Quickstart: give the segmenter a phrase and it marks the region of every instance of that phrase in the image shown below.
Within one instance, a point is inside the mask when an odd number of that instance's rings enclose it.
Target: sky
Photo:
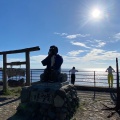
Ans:
[[[116,70],[116,58],[120,59],[120,19],[119,15],[120,9],[119,4],[120,6],[120,0],[0,0],[0,50],[1,52],[5,51],[14,50],[33,47],[37,46],[41,47],[39,51],[34,51],[30,53],[30,68],[36,68],[43,69],[46,67],[41,64],[41,61],[47,56],[50,45],[54,45],[57,46],[59,50],[58,54],[62,56],[64,61],[61,68],[66,68],[70,69],[74,66],[78,69],[105,69],[111,65]],[[7,62],[25,61],[25,53],[20,53],[18,54],[11,54],[7,55]],[[0,66],[3,67],[3,57],[4,56],[0,55]]]

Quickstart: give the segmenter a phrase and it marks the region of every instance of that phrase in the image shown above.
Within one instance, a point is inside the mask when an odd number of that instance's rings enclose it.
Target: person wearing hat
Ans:
[[[70,70],[68,71],[71,72],[71,84],[73,84],[74,86],[75,80],[75,72],[77,72],[79,71],[74,68],[76,67],[74,67]]]
[[[106,70],[107,73],[108,71],[108,81],[109,87],[113,87],[113,76],[112,72],[116,72],[115,71],[110,65]]]

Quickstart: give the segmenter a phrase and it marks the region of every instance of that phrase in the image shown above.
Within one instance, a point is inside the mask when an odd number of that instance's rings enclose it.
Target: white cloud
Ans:
[[[19,58],[9,58],[8,57],[7,62],[14,62],[21,61],[19,62],[23,61],[21,62],[25,61],[25,59]]]
[[[75,66],[80,69],[89,68],[105,68],[109,66],[110,65],[114,67],[115,67],[115,63],[116,57],[118,58],[120,57],[120,53],[116,51],[107,51],[100,49],[92,49],[92,50],[87,53],[87,54],[82,57],[74,56],[63,56],[64,60],[64,62],[62,66],[65,68],[68,68],[72,66]]]
[[[30,57],[31,63],[36,63],[34,62],[40,63],[42,63],[40,62],[48,56],[46,55],[39,55],[37,56],[32,56]]]
[[[102,41],[102,40],[92,40],[91,42],[90,40],[87,40],[89,44],[91,44],[91,46],[95,47],[100,48],[106,45],[106,42]],[[91,43],[92,43],[92,44]]]
[[[76,50],[78,51],[73,50],[75,51],[68,52],[68,55],[72,56],[76,56],[85,51],[81,50]]]
[[[99,47],[99,48],[104,46],[106,43],[104,42],[98,42],[98,45],[95,47]]]
[[[68,39],[74,39],[78,37],[86,37],[90,35],[88,34],[84,34],[86,35],[80,34],[72,34],[74,35],[69,35],[65,37]]]
[[[66,33],[62,33],[54,32],[54,34],[62,36],[67,36],[64,38],[70,39],[74,39],[80,37],[86,37],[91,35],[87,34],[75,34],[69,35]]]
[[[31,56],[30,58],[30,62],[31,68],[45,69],[46,67],[47,66],[43,66],[41,62],[41,61],[47,57],[47,55],[38,55],[36,56]]]
[[[24,62],[25,60],[25,58],[11,58],[7,57],[7,63],[16,62]],[[21,64],[23,65],[13,65],[12,68],[13,67],[17,68],[25,66],[25,64]],[[1,59],[0,62],[0,66],[3,67],[3,59]],[[11,67],[12,66],[8,65],[7,66],[7,67]]]
[[[107,60],[109,61],[110,60],[115,60],[116,57],[120,57],[120,53],[119,53],[116,51],[107,51],[100,49],[92,49],[90,52],[85,55],[82,59],[86,61],[97,60],[102,60],[100,61]]]
[[[72,68],[74,66],[77,68],[81,69],[88,68],[105,68],[110,65],[114,67],[115,67],[115,63],[116,57],[119,58],[120,58],[120,53],[116,51],[108,51],[101,49],[89,49],[89,52],[88,50],[86,55],[84,52],[86,53],[86,52],[86,51],[81,50],[68,52],[68,54],[66,55],[62,55],[64,62],[63,60],[62,68]],[[37,56],[31,56],[30,59],[30,68],[43,69],[47,68],[45,67],[47,66],[43,66],[41,62],[47,55],[39,55]],[[8,62],[17,61],[24,61],[24,59],[20,58],[22,59],[8,58]],[[79,56],[77,55],[81,53],[83,53],[82,55],[82,56]],[[0,63],[2,67],[2,59],[0,62]],[[84,54],[84,57],[83,55],[83,54]]]
[[[79,42],[73,42],[72,40],[71,44],[74,45],[83,47],[87,48],[91,48],[87,46],[83,43]]]
[[[116,41],[120,40],[120,33],[118,33],[113,36],[113,37]]]
[[[54,34],[62,36],[66,36],[68,34],[66,33],[62,33],[54,32]]]
[[[74,66],[80,69],[87,68],[105,68],[109,65],[113,66],[114,68],[115,66],[115,63],[116,57],[119,58],[120,58],[120,53],[116,51],[106,51],[102,49],[92,49],[92,50],[90,49],[87,54],[80,56],[76,56],[79,54],[83,52],[85,52],[81,50],[68,52],[68,55],[62,55],[63,59],[62,69],[63,68],[70,68]],[[33,56],[29,59],[31,59],[31,68],[36,68],[43,69],[47,67],[45,66],[43,66],[41,62],[47,55],[40,55],[36,56]],[[113,62],[114,64],[110,64]]]
[[[67,35],[67,33],[61,33],[61,36],[63,36]]]
[[[96,47],[103,47],[106,43],[101,40],[95,40],[96,44],[97,43]]]

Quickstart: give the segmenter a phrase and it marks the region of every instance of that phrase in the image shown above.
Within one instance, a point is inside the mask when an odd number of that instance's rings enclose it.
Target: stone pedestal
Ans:
[[[73,85],[69,85],[68,82],[65,82],[61,83],[42,83],[28,87],[23,87],[21,94],[21,103],[17,109],[16,117],[17,116],[19,116],[19,119],[21,116],[21,120],[70,120],[75,112],[79,104],[79,98],[78,98],[76,89]]]

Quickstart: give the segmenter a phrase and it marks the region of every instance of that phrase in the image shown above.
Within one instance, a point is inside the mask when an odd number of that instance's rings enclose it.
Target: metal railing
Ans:
[[[108,82],[107,77],[108,73],[104,71],[80,71],[76,73],[76,78],[75,83],[76,85],[89,86],[98,87],[96,86],[104,87],[108,87]],[[40,76],[43,72],[43,69],[31,69],[31,76],[30,74],[31,78],[31,82],[41,81],[40,80]],[[69,84],[71,80],[69,79],[71,79],[70,76],[71,76],[69,72],[69,70],[62,70],[61,73],[66,73],[68,77],[67,76],[67,80],[69,81]],[[114,80],[113,83],[113,87],[117,88],[116,87],[116,82],[117,84],[116,79],[116,73],[113,73]]]
[[[77,71],[75,84],[86,86],[99,87],[97,86],[102,87],[108,87],[108,78],[107,80],[108,73],[104,71],[79,71],[78,73]],[[117,84],[116,79],[116,73],[113,73],[113,79],[114,77],[113,83],[113,87],[117,88],[116,87],[116,82]]]
[[[96,86],[103,87],[108,87],[107,72],[103,71],[80,71],[76,73],[76,76],[75,85],[87,86],[98,87]],[[40,81],[40,76],[44,71],[44,69],[31,69],[30,72],[30,77],[31,83],[35,82]],[[61,73],[66,73],[67,75],[67,79],[69,82],[70,84],[71,78],[70,79],[71,76],[69,72],[69,70],[62,70]],[[116,73],[113,73],[114,80],[113,85],[114,88],[116,88],[117,81],[116,78]],[[23,76],[19,77],[21,76],[17,76],[12,79],[18,80],[16,79],[22,78],[26,79],[26,77],[21,77]],[[0,82],[2,79],[2,71],[0,71]]]

